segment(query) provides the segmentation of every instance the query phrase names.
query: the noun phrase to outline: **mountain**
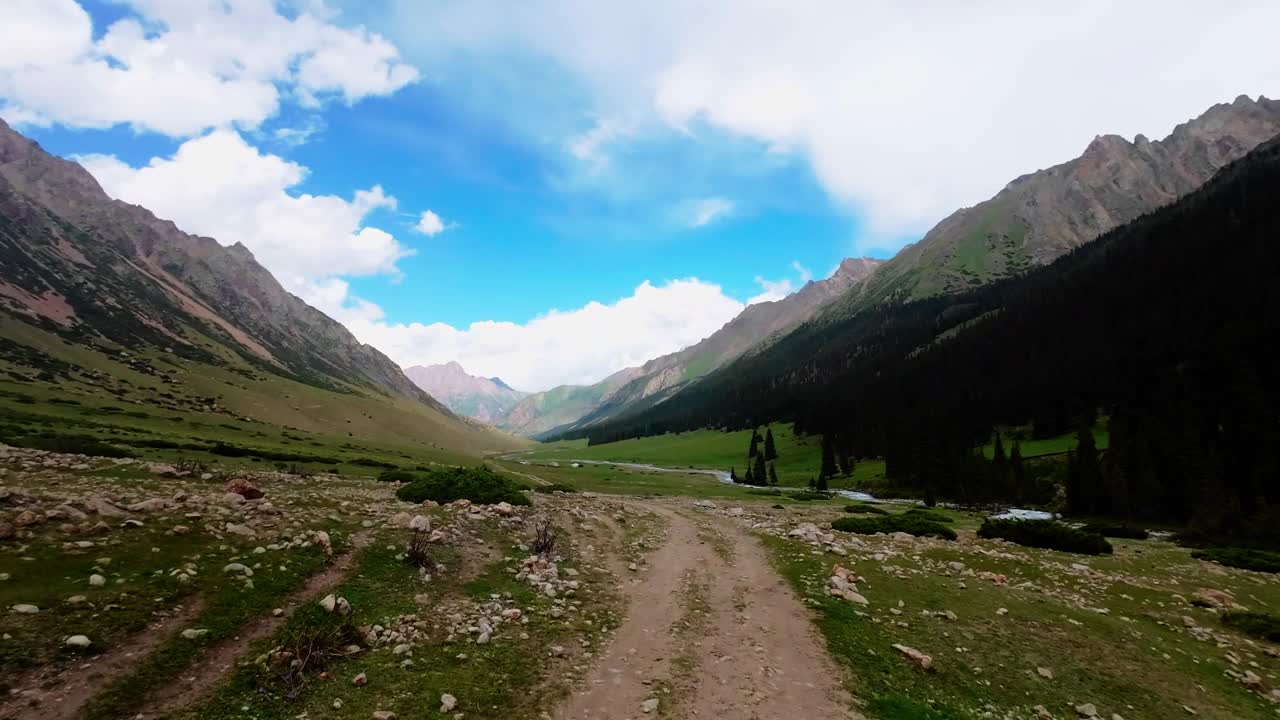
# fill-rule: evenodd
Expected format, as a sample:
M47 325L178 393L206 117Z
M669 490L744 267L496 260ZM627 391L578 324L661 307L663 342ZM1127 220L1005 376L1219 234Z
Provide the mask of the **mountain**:
M0 348L0 359L19 365L38 358L82 368L81 373L105 367L117 372L116 361L123 357L158 374L173 373L191 379L136 401L174 407L210 407L210 387L221 412L270 422L355 436L356 430L476 448L501 438L462 421L408 379L394 362L372 347L359 342L340 324L284 290L244 246L188 234L144 208L111 199L88 172L76 164L53 156L0 121ZM386 411L381 415L367 409L358 421L350 417L354 398L365 398ZM294 403L271 394L292 386Z
M908 247L787 334L685 388L656 407L639 406L592 428L579 427L562 433L571 437L587 435L598 441L687 427L748 424L773 420L766 408L790 406L785 397L804 388L823 387L824 377L815 365L818 354L851 357L879 340L885 330L876 323L891 321L879 310L885 305L954 293L1044 265L1104 233L1151 212L1205 184L1215 172L1280 133L1280 103L1261 96L1256 102L1243 96L1228 104L1216 105L1198 117L1176 127L1167 138L1153 143L1140 136L1131 143L1113 135L1096 138L1079 158L1016 179L990 200L952 214ZM953 307L939 324L950 327L955 318L973 318L964 307Z
M940 222L918 242L904 248L855 293L832 305L831 311L846 314L866 304L891 298L914 299L942 292L957 292L1046 263L1118 226L1169 203L1201 186L1218 170L1280 132L1280 102L1261 97L1256 101L1242 95L1230 104L1215 105L1196 118L1175 127L1168 137L1154 142L1139 134L1132 143L1117 135L1096 136L1079 158L1017 178L991 199L956 212Z
M496 423L501 428L527 436L549 435L591 425L643 404L656 403L687 384L694 381L746 352L791 329L810 317L827 303L853 288L872 274L882 261L870 258L852 258L844 260L828 279L807 282L799 291L779 300L752 304L710 336L680 351L656 358L639 367L625 369L596 384L588 386L564 386L528 397Z
M636 375L638 368L626 368L593 385L563 385L527 396L511 408L495 425L503 430L526 437L538 437L557 427L574 423L580 418L593 410Z
M498 418L503 417L517 403L529 394L512 388L498 378L483 378L470 375L456 362L428 366L414 366L404 369L405 375L424 391L442 402L457 414L491 424Z

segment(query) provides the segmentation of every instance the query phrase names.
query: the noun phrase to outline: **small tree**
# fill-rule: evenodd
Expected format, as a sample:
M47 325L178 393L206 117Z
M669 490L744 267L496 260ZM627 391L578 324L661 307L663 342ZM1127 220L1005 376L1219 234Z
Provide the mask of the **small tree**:
M766 428L766 434L764 440L764 453L766 461L772 461L778 458L775 442L772 433L771 428Z
M750 484L757 486L766 486L768 482L766 464L764 460L763 454L757 454L753 468L751 480Z
M1009 489L1009 464L1005 452L1001 435L997 429L995 437L993 456L990 467L992 492L1001 497L1007 496Z
M819 491L825 492L829 490L828 478L825 476L819 476L818 480L817 478L816 489Z
M740 481L739 477L736 474L736 468L731 467L730 474L730 478L731 482L735 483L739 483Z
M759 450L758 445L760 437L756 429L753 428L749 448L748 459L751 460L757 456Z
M1020 502L1027 494L1029 490L1026 485L1027 481L1026 470L1023 460L1020 448L1020 442L1016 439L1010 453L1009 463L1013 486L1013 499Z
M776 470L776 463L770 463L768 467L768 480L770 486L778 486L778 478Z

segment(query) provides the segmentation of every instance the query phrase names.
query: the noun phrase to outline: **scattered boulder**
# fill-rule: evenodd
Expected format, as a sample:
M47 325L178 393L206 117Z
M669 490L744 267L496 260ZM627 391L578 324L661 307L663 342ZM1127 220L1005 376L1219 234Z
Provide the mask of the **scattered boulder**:
M933 662L931 656L911 647L900 644L895 644L891 647L921 670L931 670L933 667Z
M1085 704L1076 705L1074 708L1079 717L1084 718L1095 718L1099 716L1095 705L1091 703L1083 703Z
M40 612L38 606L31 604L16 604L11 607L11 609L14 613L21 614L36 614Z
M446 713L451 712L458 706L458 700L450 694L446 693L441 695L441 704L440 713Z
M224 489L225 493L239 495L245 500L256 500L264 497L264 493L247 479L243 478L236 478L227 483Z
M86 636L77 634L69 637L63 643L69 647L82 649L87 648L92 644L90 639Z

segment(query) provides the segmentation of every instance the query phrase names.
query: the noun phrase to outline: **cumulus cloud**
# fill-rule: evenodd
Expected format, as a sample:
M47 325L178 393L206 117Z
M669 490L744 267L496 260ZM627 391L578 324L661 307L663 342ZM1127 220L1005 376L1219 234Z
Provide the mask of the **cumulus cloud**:
M446 230L449 226L443 221L439 215L429 209L422 212L419 221L415 227L416 232L432 237Z
M437 61L519 49L551 60L588 91L591 113L625 119L640 132L677 131L698 138L705 128L759 141L766 152L789 152L806 159L818 179L837 202L859 217L877 247L908 239L954 210L987 198L1016 176L1075 157L1099 132L1158 137L1212 104L1244 94L1280 92L1280 53L1273 52L1273 28L1280 27L1280 4L1270 0L1241 0L1204 12L1202 3L1185 0L1086 1L1053 4L984 0L962 3L939 0L899 3L810 0L781 4L768 0L657 0L619 5L588 0L535 0L517 4L496 0L437 4L390 0L387 27L407 53ZM593 156L608 133L605 126L574 140L582 155ZM522 86L496 71L492 80L517 93ZM526 82L527 92L545 93L543 84ZM475 71L467 75L468 85L485 80Z
M726 217L732 213L735 207L733 202L724 197L707 197L699 200L692 204L688 223L690 227L697 228L706 226Z
M133 167L112 156L95 155L78 158L111 196L143 206L192 233L213 237L224 244L243 243L287 288L308 300L333 307L345 298L345 284L334 300L333 276L398 275L396 261L413 253L387 232L365 224L366 215L380 208L394 209L398 203L379 186L356 191L350 200L332 195L295 194L290 190L303 181L308 170L303 166L252 147L235 131L217 130L184 142L170 158L154 158L145 166Z
M313 108L332 96L349 104L365 97L390 94L419 77L416 69L400 60L397 48L384 38L361 27L345 28L334 25L323 3L313 3L292 17L282 14L276 3L259 0L227 0L215 3L178 0L131 0L126 2L133 14L111 24L96 41L90 16L73 0L7 0L0 4L0 27L6 28L0 53L0 113L14 123L96 128L123 124L176 137L190 136L215 127L255 128L275 113L282 101L291 98Z
M568 383L593 383L616 371L683 348L713 333L744 309L742 303L724 294L718 285L691 278L654 285L646 280L629 295L609 304L593 301L577 309L565 311L553 310L524 323L484 320L459 329L443 323L388 323L376 305L345 300L346 287L329 284L327 302L319 307L344 323L362 341L373 344L402 365L433 364L456 360L472 374L497 376L517 388L534 391Z

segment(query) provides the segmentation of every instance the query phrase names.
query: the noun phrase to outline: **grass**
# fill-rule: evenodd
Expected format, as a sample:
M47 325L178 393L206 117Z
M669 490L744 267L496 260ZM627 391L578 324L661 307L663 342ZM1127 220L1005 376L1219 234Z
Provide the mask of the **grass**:
M708 474L652 471L618 466L586 464L578 468L572 468L566 463L556 467L540 462L524 465L508 460L491 461L495 466L520 476L531 475L545 482L569 487L581 492L638 496L681 496L695 498L744 501L751 500L750 489L745 486L725 484Z
M849 690L867 703L863 713L881 720L968 720L1036 717L1035 705L1043 705L1057 718L1075 717L1074 704L1095 703L1101 716L1168 718L1190 716L1181 708L1190 707L1202 718L1229 720L1273 717L1273 705L1259 694L1247 692L1226 673L1238 667L1229 656L1256 664L1255 671L1267 678L1280 670L1280 661L1242 643L1226 647L1191 639L1181 619L1185 613L1209 623L1216 615L1176 600L1180 591L1206 582L1185 551L1167 543L1122 545L1116 557L1102 557L1089 561L1106 582L1070 569L1070 557L1046 550L1016 548L1013 552L979 554L988 544L919 544L909 553L891 539L867 538L872 550L889 554L883 562L858 562L854 567L866 580L858 585L871 603L864 608L826 594L826 581L833 565L848 560L812 552L808 544L771 536L763 538L776 569L815 611L817 625L833 657L848 674ZM1241 575L1214 579L1217 588L1255 596L1270 607L1280 603L1280 584L1257 585ZM899 642L933 656L935 672L922 673L890 649ZM947 563L961 561L971 570L1008 576L1008 583L997 584L978 576L956 576ZM1052 671L1052 681L1037 675L1040 666ZM935 616L950 609L956 620Z
M205 593L205 609L191 622L191 627L209 630L200 640L189 640L177 635L151 656L134 672L103 691L89 705L85 716L91 720L106 720L128 716L144 703L145 698L154 691L177 680L183 669L192 663L208 645L234 636L246 622L270 612L287 595L300 587L307 577L321 570L326 562L324 556L317 548L298 552L291 562L279 565L273 572L255 574L253 591L249 591L231 580L218 568L209 568L209 575L219 580L218 585Z
M710 429L627 440L588 447L585 440L564 441L542 445L522 457L527 460L565 462L579 459L639 463L675 468L689 467L727 471L733 468L743 472L746 468L751 431L721 432ZM772 429L779 458L775 461L780 485L804 487L817 474L820 466L820 438L797 435L790 424L772 424ZM882 464L871 462L859 465L850 483L864 476L869 478L882 473Z
M402 717L436 717L440 695L448 692L459 699L458 711L470 718L489 719L534 716L567 691L547 655L549 645L568 645L579 637L597 640L601 630L615 623L611 596L601 587L584 596L582 608L555 622L547 613L565 603L547 598L513 576L514 559L508 556L489 563L446 547L437 559L449 568L448 574L424 584L413 567L398 558L398 549L382 539L370 545L356 573L336 591L351 602L355 625L393 624L396 618L417 617L424 623L426 637L413 643L411 654L395 655L382 645L329 662L330 682L313 675L301 684L283 680L279 671L260 664L242 668L216 696L188 716L193 720L227 720L251 717L260 720L286 720L300 716L368 718L376 710L390 710ZM452 609L489 601L496 596L506 605L523 608L534 621L524 625L502 626L488 645L446 639L443 625ZM522 539L488 528L481 534L485 544L503 547ZM262 651L299 632L297 616ZM370 682L363 688L354 686L351 679L363 672ZM334 700L341 701L341 712L334 711Z

